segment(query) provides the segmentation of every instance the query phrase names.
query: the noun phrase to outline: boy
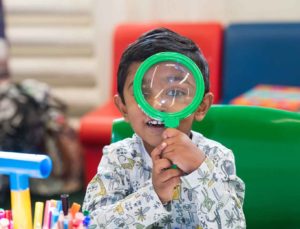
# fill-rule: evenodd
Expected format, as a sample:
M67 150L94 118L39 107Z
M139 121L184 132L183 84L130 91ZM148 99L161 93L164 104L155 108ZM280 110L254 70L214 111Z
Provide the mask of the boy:
M118 93L115 97L115 103L125 119L130 123L135 133L132 137L104 147L103 156L98 168L98 172L88 186L84 202L83 209L90 211L93 225L97 228L184 228L245 228L245 221L242 206L244 194L244 183L235 175L235 164L232 152L217 142L207 139L199 133L191 131L192 121L202 121L213 101L213 95L209 90L208 65L199 49L191 40L164 28L151 31L143 35L135 42L129 46L122 56L118 72ZM133 82L135 74L141 62L153 54L168 51L181 53L189 57L197 64L203 75L205 83L205 94L202 102L196 111L188 117L181 121L177 129L165 128L153 120L141 111L133 96ZM172 164L176 164L179 169L169 169Z

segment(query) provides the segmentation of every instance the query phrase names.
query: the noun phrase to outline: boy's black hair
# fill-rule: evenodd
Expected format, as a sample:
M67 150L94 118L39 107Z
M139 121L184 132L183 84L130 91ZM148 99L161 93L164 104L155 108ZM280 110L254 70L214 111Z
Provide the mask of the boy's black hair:
M142 62L149 57L159 52L171 51L172 52L177 52L185 55L192 59L197 65L201 71L204 78L205 86L205 93L209 92L209 71L208 64L202 53L196 44L190 39L165 28L159 28L148 32L144 34L140 37L133 43L129 45L122 55L119 66L117 75L118 79L117 83L118 83L117 87L118 93L125 104L123 92L124 86L128 73L130 65L135 62Z

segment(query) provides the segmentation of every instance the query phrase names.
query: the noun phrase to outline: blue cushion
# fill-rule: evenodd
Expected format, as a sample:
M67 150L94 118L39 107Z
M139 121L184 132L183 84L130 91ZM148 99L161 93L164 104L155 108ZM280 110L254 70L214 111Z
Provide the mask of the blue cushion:
M258 84L268 84L294 86L300 86L300 23L253 23L251 24L232 24L226 29L224 37L223 81L222 88L223 94L222 98L224 103L228 103L233 98L243 93Z

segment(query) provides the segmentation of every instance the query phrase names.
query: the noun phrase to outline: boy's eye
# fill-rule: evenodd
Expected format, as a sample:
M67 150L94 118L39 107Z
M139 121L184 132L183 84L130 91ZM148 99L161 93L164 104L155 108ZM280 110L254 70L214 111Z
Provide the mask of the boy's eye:
M173 97L178 97L185 96L187 95L185 91L180 89L170 89L172 90L168 90L166 93L166 95Z
M150 94L151 93L144 93L143 91L143 95L145 99L149 98Z

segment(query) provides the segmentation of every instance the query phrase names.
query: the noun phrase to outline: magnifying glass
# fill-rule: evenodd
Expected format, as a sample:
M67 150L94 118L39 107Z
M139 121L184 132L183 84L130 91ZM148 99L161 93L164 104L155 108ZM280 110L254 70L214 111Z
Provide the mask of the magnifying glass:
M151 56L141 63L136 73L133 84L134 96L141 109L150 117L156 120L163 122L164 126L168 128L177 128L181 120L192 114L198 107L202 101L204 93L204 81L202 73L194 61L185 55L175 52L161 52Z

